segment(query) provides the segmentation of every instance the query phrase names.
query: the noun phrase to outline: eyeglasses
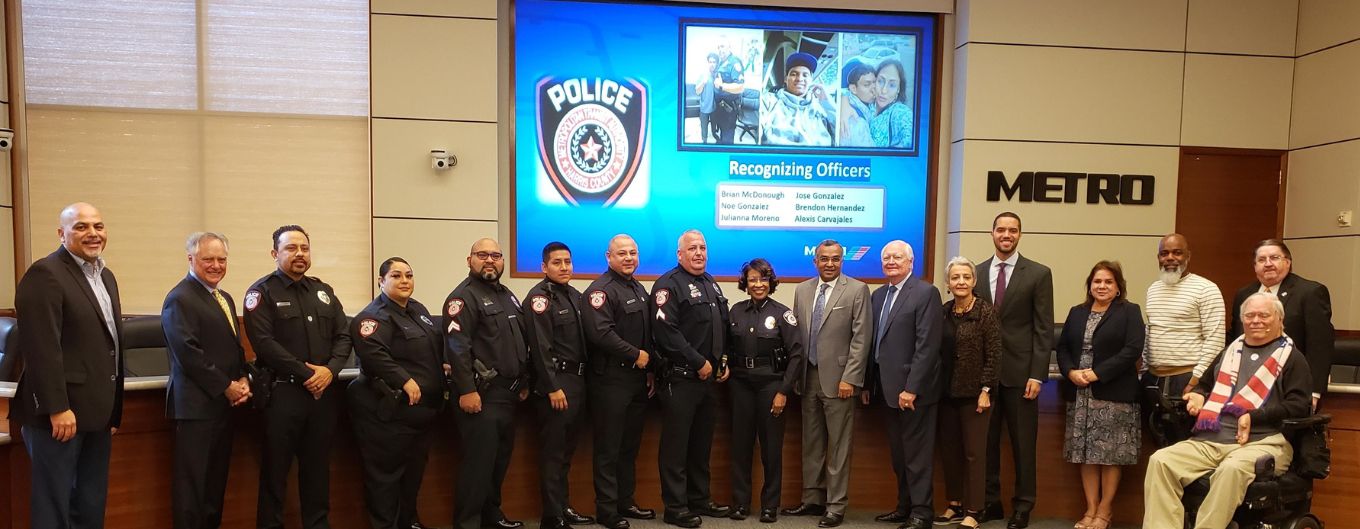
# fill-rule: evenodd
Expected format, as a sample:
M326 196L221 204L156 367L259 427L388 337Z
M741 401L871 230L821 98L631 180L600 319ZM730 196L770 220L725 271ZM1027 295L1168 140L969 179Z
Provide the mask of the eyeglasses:
M480 252L474 252L472 255L478 259L484 261L499 261L503 258L503 254L499 252L487 252L484 251Z
M1273 254L1275 255L1260 256L1255 259L1255 264L1264 264L1268 261L1276 264L1288 259L1282 254Z

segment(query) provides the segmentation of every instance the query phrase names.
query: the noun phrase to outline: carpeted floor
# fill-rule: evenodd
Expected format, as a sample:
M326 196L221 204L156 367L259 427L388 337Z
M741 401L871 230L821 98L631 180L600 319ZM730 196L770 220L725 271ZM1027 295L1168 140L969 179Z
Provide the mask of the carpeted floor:
M754 516L743 521L738 521L727 519L705 518L701 529L745 529L784 528L817 529L817 517L801 517L781 516L775 524L762 524ZM848 515L840 529L896 529L895 525L873 521L874 513L852 511ZM1075 520L1044 519L1031 521L1029 529L1071 529ZM658 519L648 521L630 520L632 529L675 529L675 526L667 525ZM1005 529L1005 521L992 521L981 525L981 529ZM538 529L537 520L525 520L527 529ZM1110 529L1137 529L1137 525L1113 525ZM597 524L590 526L577 526L578 529L601 529ZM948 526L934 526L940 529L957 529L957 524Z

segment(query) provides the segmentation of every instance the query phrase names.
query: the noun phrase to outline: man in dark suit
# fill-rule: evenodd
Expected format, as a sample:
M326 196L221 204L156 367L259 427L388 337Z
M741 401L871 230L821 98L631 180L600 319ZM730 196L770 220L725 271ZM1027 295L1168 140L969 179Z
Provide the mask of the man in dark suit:
M1294 340L1295 348L1306 356L1313 380L1313 403L1314 409L1327 388L1335 342L1329 291L1325 285L1304 278L1292 272L1292 256L1286 244L1280 239L1267 239L1259 242L1255 250L1254 269L1258 280L1240 289L1234 296L1232 328L1227 337L1229 343L1243 334L1241 308L1247 297L1256 292L1275 293L1285 308L1284 333Z
M218 288L226 273L228 249L225 236L210 232L196 232L186 242L190 273L170 291L163 304L161 320L170 360L170 375L167 385L166 416L175 421L172 486L172 511L174 527L178 529L216 528L220 526L233 437L229 408L245 403L251 395L244 373L244 352L239 339L234 303L229 295Z
M803 489L800 505L782 510L782 514L795 516L810 515L822 516L818 523L821 528L837 527L842 523L848 502L851 439L854 428L854 397L864 386L873 330L869 304L870 293L864 283L842 274L844 247L839 243L828 238L817 246L814 259L820 277L805 281L796 287L794 309L797 321L805 321L808 365L798 388L802 396L802 469Z
M932 526L933 508L933 483L932 478L937 405L940 391L937 383L940 373L940 348L943 324L940 294L935 286L912 276L914 254L911 246L901 240L888 243L881 252L882 270L889 284L876 290L871 299L875 329L872 353L878 368L881 393L889 409L888 438L893 469L898 479L898 506L891 515L905 518L902 529L925 529Z
M1053 298L1052 275L1050 268L1017 254L1021 234L1021 220L1015 213L1004 212L995 217L991 234L996 254L979 264L975 295L992 303L996 308L1001 327L1002 351L999 391L995 398L988 443L986 501L981 521L1004 518L1004 514L1000 501L1000 440L1002 426L1009 432L1016 476L1015 493L1012 505L1014 512L1007 524L1007 529L1022 529L1028 526L1029 515L1034 506L1037 485L1036 452L1038 417L1037 399L1043 381L1047 379L1053 336Z
M24 368L18 383L16 398L11 401L14 417L22 426L22 435L31 463L31 526L45 528L102 528L108 487L108 473L112 434L120 424L123 386L123 356L121 352L121 310L116 280L100 256L108 241L100 212L90 204L74 203L61 211L57 233L63 244L55 252L33 263L16 286L15 309L23 324L18 346Z

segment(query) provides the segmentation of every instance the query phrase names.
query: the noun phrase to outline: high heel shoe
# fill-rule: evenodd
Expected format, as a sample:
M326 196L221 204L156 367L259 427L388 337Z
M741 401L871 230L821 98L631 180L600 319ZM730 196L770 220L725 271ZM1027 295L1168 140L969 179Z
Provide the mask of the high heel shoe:
M1087 526L1087 529L1108 529L1111 522L1111 514L1102 515L1098 513L1093 518L1093 520L1091 524Z
M1084 513L1082 518L1073 525L1074 529L1091 529L1095 519L1095 514Z

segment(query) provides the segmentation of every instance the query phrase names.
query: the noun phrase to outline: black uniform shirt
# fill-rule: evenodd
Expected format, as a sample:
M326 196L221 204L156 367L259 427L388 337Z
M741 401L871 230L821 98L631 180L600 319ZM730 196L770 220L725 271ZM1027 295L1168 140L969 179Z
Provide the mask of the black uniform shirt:
M652 352L652 338L646 291L638 281L631 277L625 277L610 268L590 285L582 296L582 321L591 351L591 356L598 368L597 373L602 371L605 361L631 365L637 361L639 349Z
M337 376L349 360L351 349L351 340L346 328L346 319L342 307L331 286L314 277L307 276L295 281L279 269L252 284L244 299L246 333L258 360L282 376L291 376L304 380L310 378L314 372L303 363L326 366Z
M769 364L748 370L738 369L734 371L740 376L747 374L763 378L783 378L779 392L789 395L801 374L804 360L804 347L802 334L797 327L798 322L792 311L787 306L768 298L759 303L747 300L736 303L730 311L731 327L729 365L743 366L745 358L756 358L769 360ZM773 367L777 349L783 350L781 354L787 358L787 365L782 372Z
M581 323L581 314L577 307L581 294L569 284L559 285L545 278L532 288L527 295L530 310L526 313L529 323L531 349L535 358L534 368L539 392L546 394L562 389L557 380L557 360L564 360L576 363L586 363L585 338Z
M728 328L728 303L715 280L710 274L692 275L678 265L659 278L653 285L651 306L657 350L675 365L687 367L696 371L702 369L704 362L709 361L715 370L719 367L721 357L725 352L724 341Z
M446 356L452 367L452 378L458 394L463 395L478 391L475 376L478 361L486 371L481 373L485 378L493 369L497 377L505 377L509 380L517 380L523 375L528 357L527 344L519 301L510 290L498 282L488 282L475 275L471 274L449 294L444 305L443 326Z
M359 359L362 373L369 378L382 379L392 390L399 390L409 380L414 379L420 388L422 400L443 394L443 348L442 337L428 311L422 304L412 298L404 309L385 294L380 294L354 318L351 327L355 352Z

